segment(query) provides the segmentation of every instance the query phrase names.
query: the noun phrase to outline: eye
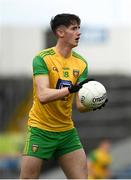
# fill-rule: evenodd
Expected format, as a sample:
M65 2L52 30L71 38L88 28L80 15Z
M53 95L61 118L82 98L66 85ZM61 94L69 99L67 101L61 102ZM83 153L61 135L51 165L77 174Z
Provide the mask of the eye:
M79 28L76 26L75 26L71 29L76 30Z
M76 30L78 28L74 27L73 26L73 30Z
M79 30L80 28L80 26L76 26L72 27L72 30Z

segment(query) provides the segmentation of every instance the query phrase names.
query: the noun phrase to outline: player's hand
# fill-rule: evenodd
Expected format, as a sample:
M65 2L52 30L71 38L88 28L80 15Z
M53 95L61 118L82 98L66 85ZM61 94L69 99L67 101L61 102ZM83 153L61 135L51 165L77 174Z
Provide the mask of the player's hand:
M82 81L76 85L71 85L71 87L68 87L69 92L72 93L78 92L82 87L82 85L90 81L94 81L94 79L86 79Z
M78 85L72 85L69 87L68 88L69 92L72 93L78 92L80 88L81 90L82 86L83 85L76 84Z
M105 107L105 106L108 101L108 99L106 99L104 103L99 107L92 110L94 111L98 109L100 109L104 107Z

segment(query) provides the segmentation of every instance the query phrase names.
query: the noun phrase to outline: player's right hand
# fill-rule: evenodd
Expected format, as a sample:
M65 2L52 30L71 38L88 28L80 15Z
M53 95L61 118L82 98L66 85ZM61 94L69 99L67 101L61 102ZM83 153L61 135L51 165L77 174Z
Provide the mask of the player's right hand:
M72 85L69 87L68 88L69 92L72 93L78 92L81 87L82 89L82 85L76 84L78 85Z

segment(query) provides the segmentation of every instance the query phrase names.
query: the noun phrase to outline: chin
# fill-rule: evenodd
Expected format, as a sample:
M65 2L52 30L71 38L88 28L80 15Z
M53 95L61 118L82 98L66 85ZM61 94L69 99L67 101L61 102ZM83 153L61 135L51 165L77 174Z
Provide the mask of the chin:
M73 48L77 47L78 45L78 43L73 43L75 44L70 44L70 47Z
M73 47L73 48L78 46L78 42L77 44L72 45Z

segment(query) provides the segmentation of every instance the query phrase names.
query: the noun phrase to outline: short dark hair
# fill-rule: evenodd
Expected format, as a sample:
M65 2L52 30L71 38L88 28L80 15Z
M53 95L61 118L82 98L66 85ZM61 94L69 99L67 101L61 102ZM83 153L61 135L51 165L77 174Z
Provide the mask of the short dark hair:
M81 21L79 17L77 15L73 14L69 14L61 13L63 14L59 14L52 18L50 22L50 25L53 32L55 33L57 28L61 25L63 25L67 27L71 25L71 24L78 23L76 24L80 25Z

